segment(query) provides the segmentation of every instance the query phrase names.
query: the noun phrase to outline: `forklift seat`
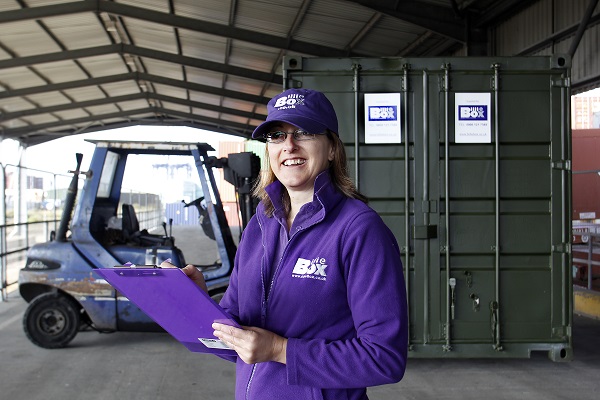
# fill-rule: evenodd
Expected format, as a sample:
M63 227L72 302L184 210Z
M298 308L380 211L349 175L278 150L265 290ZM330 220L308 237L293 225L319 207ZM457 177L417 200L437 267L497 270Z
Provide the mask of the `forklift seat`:
M122 229L123 235L126 241L135 243L141 245L166 245L173 242L170 239L159 235L150 234L146 229L140 231L139 223L133 205L129 204L122 204Z
M129 204L122 204L122 228L124 236L127 238L131 237L133 234L140 231L139 226L139 222L136 215L133 205Z

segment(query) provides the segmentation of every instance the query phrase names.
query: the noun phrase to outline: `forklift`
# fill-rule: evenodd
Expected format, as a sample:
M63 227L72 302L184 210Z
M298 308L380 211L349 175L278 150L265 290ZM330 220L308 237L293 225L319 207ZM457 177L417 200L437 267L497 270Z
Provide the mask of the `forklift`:
M163 232L151 232L141 228L134 205L127 203L127 192L123 187L126 163L139 155L192 156L202 195L191 201L182 201L185 208L196 207L199 217L197 223L202 227L197 238L186 237L185 240L212 241L216 246L217 261L195 266L204 274L211 297L218 301L226 290L233 267L236 245L225 214L213 172L214 167L223 169L225 180L235 186L242 231L255 211L258 200L251 195L251 190L260 169L260 158L252 152L229 154L227 158L208 157L208 151L215 151L210 145L203 143L191 143L89 140L96 145L88 172L80 171L82 155L76 154L77 164L65 199L61 220L56 232L52 232L48 242L36 244L28 250L25 267L19 272L19 293L29 303L23 318L23 325L26 336L36 345L49 349L66 347L81 330L91 329L101 332L129 331L144 332L163 330L136 306L93 271L130 263L138 265L159 265L165 260L181 268L189 263L182 249L176 245L171 218L168 233L166 220L162 222ZM80 175L86 178L78 197ZM168 183L157 181L156 186Z

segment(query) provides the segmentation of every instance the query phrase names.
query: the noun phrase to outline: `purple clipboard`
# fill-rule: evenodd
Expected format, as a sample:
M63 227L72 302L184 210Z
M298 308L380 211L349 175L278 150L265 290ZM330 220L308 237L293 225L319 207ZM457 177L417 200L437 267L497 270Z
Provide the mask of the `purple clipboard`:
M221 355L237 355L234 351L230 349L221 341L213 335L212 323L217 322L233 326L240 327L236 321L178 268L138 267L119 267L94 270L102 276L108 283L124 295L164 329L192 352L210 353Z

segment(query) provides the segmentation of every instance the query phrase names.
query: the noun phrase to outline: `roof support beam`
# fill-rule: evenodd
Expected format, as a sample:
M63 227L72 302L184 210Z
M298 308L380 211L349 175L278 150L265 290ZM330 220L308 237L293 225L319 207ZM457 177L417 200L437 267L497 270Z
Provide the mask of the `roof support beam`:
M118 82L135 80L140 81L144 81L172 86L193 91L231 98L252 103L267 104L270 98L263 96L254 95L220 88L216 87L189 82L142 73L134 72L123 74L66 82L12 90L8 91L0 92L0 100L4 99L62 90L113 83Z
M189 30L253 43L275 48L283 49L316 56L343 57L361 54L350 54L346 51L331 47L261 33L250 30L237 28L208 21L201 21L197 19L184 17L173 14L159 12L153 10L105 0L88 0L47 6L24 8L19 10L0 12L0 23L36 19L47 17L87 12L99 13L104 12L123 17L128 17Z
M242 117L250 119L262 120L266 119L266 115L249 112L185 99L148 92L131 94L73 103L68 103L46 107L36 108L2 114L0 114L0 122L4 122L13 119L21 118L36 115L78 109L82 109L88 107L140 100L153 100L166 102L201 109Z
M191 57L183 56L171 53L163 52L126 44L116 44L110 45L51 53L0 60L0 69L29 66L37 64L68 60L77 60L82 58L115 54L126 54L149 58L227 74L269 83L282 84L283 80L281 75L228 65L218 63Z
M203 124L197 121L193 121L171 118L161 118L159 119L139 119L109 123L102 125L87 126L85 129L73 129L69 131L54 132L34 133L30 135L17 138L22 143L27 146L31 146L43 143L65 136L85 133L89 133L114 129L124 128L139 125L143 123L146 126L185 126L193 128L206 130L214 132L249 138L251 133L246 134L223 127L217 127Z
M38 124L33 127L29 126L3 130L2 133L5 138L19 138L22 136L29 136L35 133L43 132L49 129L65 127L58 136L64 136L64 132L68 127L86 123L93 123L96 121L118 118L129 118L134 119L134 115L145 115L149 114L158 115L172 115L179 116L190 121L197 121L204 124L230 128L238 131L240 136L246 136L241 132L247 132L251 133L249 125L218 119L190 114L178 111L168 110L161 107L146 107L148 108L137 109L84 117L67 120L61 120L42 124ZM79 134L88 131L84 129Z
M382 13L416 25L446 37L463 43L466 42L466 26L465 21L457 18L451 7L444 7L417 1L405 0L392 2L394 7L390 7L390 1L386 0L347 0Z

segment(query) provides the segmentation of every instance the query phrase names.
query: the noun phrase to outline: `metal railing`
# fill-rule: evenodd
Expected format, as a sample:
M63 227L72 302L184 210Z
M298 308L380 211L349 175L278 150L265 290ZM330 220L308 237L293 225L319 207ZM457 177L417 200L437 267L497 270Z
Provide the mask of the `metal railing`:
M49 240L50 234L57 222L55 219L50 221L32 222L4 225L0 225L0 273L1 293L2 301L6 301L8 296L8 288L18 283L18 272L25 264L26 252L33 244Z
M600 269L600 233L596 233L586 232L587 242L585 245L581 245L577 248L573 247L573 267L575 273L579 269L584 269L587 276L587 288L591 291L593 287L594 271L594 267L599 267ZM585 254L586 258L581 258L574 254ZM598 256L594 260L594 255ZM595 253L594 250L599 250Z
M0 163L0 189L3 194L0 198L0 269L1 301L6 301L9 289L18 283L18 271L25 266L27 250L35 244L50 240L50 232L57 229L63 205L62 200L65 196L72 176L15 165ZM121 199L135 206L140 229L156 230L161 229L161 223L164 219L164 212L159 196L150 194L124 190ZM83 185L83 178L80 178L80 189Z
M60 220L49 220L51 221L32 222L4 225L0 225L0 269L1 301L6 301L8 297L8 289L18 283L18 271L25 266L26 258L26 254L30 247L38 243L46 242L50 240L50 233L55 229ZM138 215L138 221L141 229L155 230L159 228L164 216L163 210L157 209L151 209L144 211L140 211Z

